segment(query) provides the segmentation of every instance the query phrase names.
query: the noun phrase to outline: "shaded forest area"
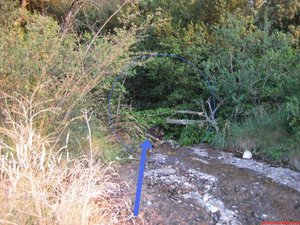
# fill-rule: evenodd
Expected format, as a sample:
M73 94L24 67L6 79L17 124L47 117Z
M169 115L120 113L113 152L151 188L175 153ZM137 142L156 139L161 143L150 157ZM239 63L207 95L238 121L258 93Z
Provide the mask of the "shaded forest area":
M125 200L107 200L111 189L118 193L118 186L110 178L114 176L108 165L111 160L126 160L127 156L110 129L108 119L107 98L116 78L136 58L144 55L162 53L178 55L190 61L209 79L210 85L189 65L175 59L160 57L138 62L124 73L117 83L111 101L112 116L117 132L128 145L135 146L146 137L147 131L154 130L159 138L176 140L182 145L192 145L203 141L219 148L240 152L248 150L258 157L286 165L300 170L300 4L297 0L280 0L255 1L239 0L88 0L0 0L0 169L0 181L2 205L0 223L14 224L68 224L72 221L79 221L78 224L115 223L124 219L118 212L118 208L129 208ZM182 125L166 123L176 114L181 121L197 121L199 116L196 112L203 112L204 124ZM211 104L219 106L216 116L212 118ZM102 184L101 193L97 192L99 183ZM212 104L211 91L216 98ZM94 189L97 196L91 194Z

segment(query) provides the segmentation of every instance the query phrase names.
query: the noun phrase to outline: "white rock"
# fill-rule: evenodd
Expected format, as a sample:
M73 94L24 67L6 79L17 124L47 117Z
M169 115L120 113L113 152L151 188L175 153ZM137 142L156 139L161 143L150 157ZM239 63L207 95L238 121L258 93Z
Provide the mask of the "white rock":
M246 159L251 159L252 157L252 153L250 151L246 150L243 154L243 158Z
M151 201L147 201L146 204L146 206L151 206L152 204L152 202Z
M206 202L212 197L208 194L204 194L203 199L204 202Z
M219 211L219 207L218 209L217 207L212 205L208 205L207 207L210 212L213 213L217 213L215 212Z

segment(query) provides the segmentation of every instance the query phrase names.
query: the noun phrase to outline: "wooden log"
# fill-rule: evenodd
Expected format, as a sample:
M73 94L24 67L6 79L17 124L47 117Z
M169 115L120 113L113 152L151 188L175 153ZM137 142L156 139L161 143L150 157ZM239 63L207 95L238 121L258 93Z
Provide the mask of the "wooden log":
M192 125L196 124L199 125L204 126L207 121L205 120L195 120L179 119L175 119L167 118L166 121L166 123L170 124L185 125Z
M205 116L204 112L199 112L187 110L177 110L179 111L175 111L175 113L186 114L192 115Z

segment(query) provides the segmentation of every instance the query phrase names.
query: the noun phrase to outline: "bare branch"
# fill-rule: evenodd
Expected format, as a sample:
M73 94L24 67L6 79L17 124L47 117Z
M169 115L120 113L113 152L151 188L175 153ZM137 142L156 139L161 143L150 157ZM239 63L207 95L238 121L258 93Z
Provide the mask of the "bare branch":
M110 16L100 28L97 33L96 33L94 37L88 46L85 52L86 55L87 53L90 49L93 44L100 33L111 19L119 12L120 12L123 7L128 3L128 1L124 1L124 3Z
M83 1L81 0L73 0L70 7L68 12L64 19L64 22L62 30L63 30L63 35L65 34L70 27L72 20L72 19L79 11L82 6Z

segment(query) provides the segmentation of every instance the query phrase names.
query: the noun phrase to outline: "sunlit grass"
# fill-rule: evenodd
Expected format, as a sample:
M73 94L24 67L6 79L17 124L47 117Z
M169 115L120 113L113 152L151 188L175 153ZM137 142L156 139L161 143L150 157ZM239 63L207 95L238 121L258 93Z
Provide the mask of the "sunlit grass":
M73 159L58 149L53 149L53 138L50 140L40 134L34 125L42 114L56 111L51 108L46 109L25 98L16 98L12 96L4 95L5 103L10 102L9 106L2 103L5 122L0 129L1 140L0 145L1 156L0 165L0 224L7 224L87 224L119 224L123 221L131 219L130 206L130 201L120 196L121 187L116 181L117 175L112 167L94 159L91 132L89 125L89 115L87 111L83 116L87 124L89 143L87 155Z

